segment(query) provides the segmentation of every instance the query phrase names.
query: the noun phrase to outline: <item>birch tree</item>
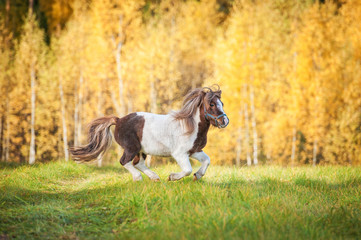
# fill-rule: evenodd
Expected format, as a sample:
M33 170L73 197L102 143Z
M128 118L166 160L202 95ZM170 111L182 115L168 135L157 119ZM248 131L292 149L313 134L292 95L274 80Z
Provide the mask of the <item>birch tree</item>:
M16 51L16 66L17 71L21 70L18 74L18 79L24 79L25 86L29 86L30 95L28 102L30 102L30 115L31 113L30 126L29 156L28 160L29 164L35 164L35 128L36 106L36 90L37 86L36 81L37 75L41 69L43 58L44 60L44 51L45 47L43 38L44 38L43 31L40 30L34 15L30 9L29 14L24 24L22 34L18 45ZM30 8L32 4L30 0ZM19 75L23 73L22 77Z

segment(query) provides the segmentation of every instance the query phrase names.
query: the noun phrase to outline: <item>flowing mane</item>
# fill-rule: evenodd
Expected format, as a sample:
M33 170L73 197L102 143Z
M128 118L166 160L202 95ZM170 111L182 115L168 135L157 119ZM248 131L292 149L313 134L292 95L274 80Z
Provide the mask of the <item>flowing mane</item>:
M208 105L211 100L215 97L221 98L221 91L218 85L213 85L210 87L197 88L191 91L186 95L181 109L172 113L172 115L175 119L183 122L186 128L186 134L190 134L194 131L196 122L195 124L194 116L197 110L203 102L204 98Z

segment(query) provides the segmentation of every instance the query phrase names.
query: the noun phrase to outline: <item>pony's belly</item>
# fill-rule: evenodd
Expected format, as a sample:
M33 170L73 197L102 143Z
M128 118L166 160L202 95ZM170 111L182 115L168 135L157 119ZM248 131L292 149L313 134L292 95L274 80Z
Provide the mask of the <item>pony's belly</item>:
M152 137L145 137L141 143L141 146L142 150L140 150L146 154L147 154L155 156L169 156L171 155L171 151L170 148L163 143L158 140L154 136Z
M142 150L141 151L148 155L158 156L162 157L166 157L171 156L171 153L164 145L160 144L153 143L152 146L142 146Z

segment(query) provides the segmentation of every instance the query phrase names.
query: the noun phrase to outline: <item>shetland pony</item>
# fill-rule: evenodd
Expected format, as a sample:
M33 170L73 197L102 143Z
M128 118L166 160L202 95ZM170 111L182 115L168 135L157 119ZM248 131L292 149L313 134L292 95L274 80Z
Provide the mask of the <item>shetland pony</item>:
M138 112L129 114L121 118L114 116L103 117L93 120L90 124L88 136L88 144L84 146L75 146L70 148L73 159L78 162L88 162L95 159L106 151L111 146L112 136L110 126L115 125L114 135L115 141L125 150L119 162L132 174L134 182L142 180L141 171L154 181L160 180L158 175L146 167L145 162L146 155L173 157L179 165L182 171L177 173L171 173L167 179L171 181L178 180L192 173L192 169L189 159L191 157L201 162L201 167L194 175L193 179L197 180L203 177L210 163L210 158L201 150L206 146L207 140L207 134L211 124L216 127L223 128L227 126L229 121L223 109L223 104L221 101L221 91L217 85L217 89L207 87L194 89L187 94L183 102L183 107L178 111L174 111L166 115L162 115L144 112Z

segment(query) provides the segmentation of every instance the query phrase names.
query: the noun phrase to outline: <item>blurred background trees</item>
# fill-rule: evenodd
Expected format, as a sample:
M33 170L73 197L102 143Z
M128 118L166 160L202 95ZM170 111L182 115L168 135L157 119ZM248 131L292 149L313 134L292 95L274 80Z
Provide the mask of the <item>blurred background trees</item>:
M230 125L225 129L211 129L205 151L211 156L213 163L242 165L271 164L293 165L308 164L337 164L352 165L361 163L361 2L357 0L321 1L304 0L300 1L272 0L261 1L241 0L237 1L219 0L202 1L188 0L151 1L81 0L35 0L30 2L18 0L5 0L0 2L0 156L2 161L30 162L37 161L41 162L59 159L69 159L68 146L86 141L86 124L96 117L113 114L120 116L136 111L145 111L163 114L180 107L183 96L192 88L206 86L216 83L221 85L226 112L230 118ZM114 146L103 161L114 161L121 150Z

